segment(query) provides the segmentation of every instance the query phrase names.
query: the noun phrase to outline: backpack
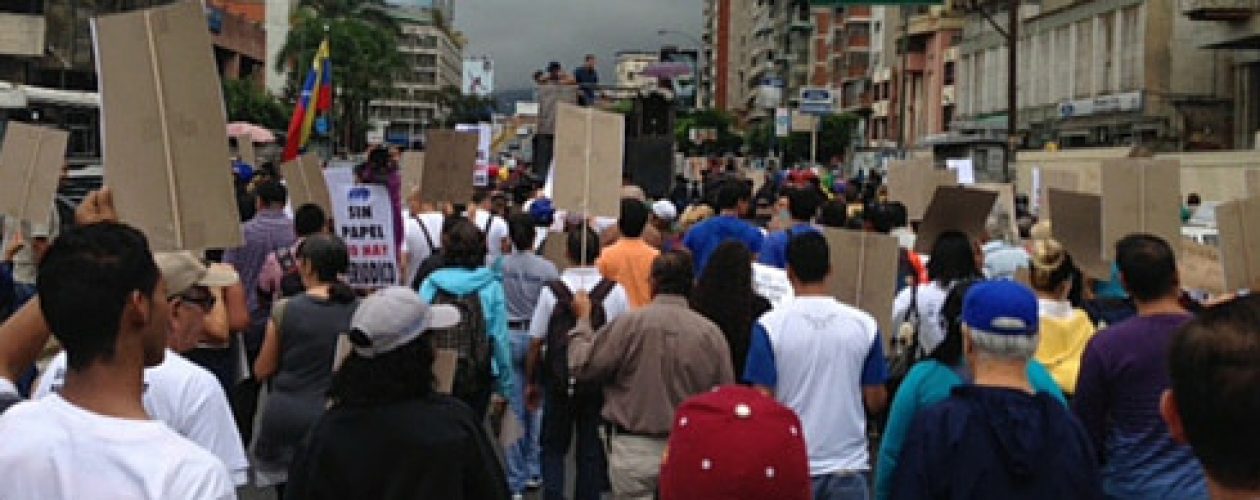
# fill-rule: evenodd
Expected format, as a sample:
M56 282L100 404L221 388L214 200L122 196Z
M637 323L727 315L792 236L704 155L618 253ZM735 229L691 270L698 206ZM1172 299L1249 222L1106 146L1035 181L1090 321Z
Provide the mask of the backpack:
M889 379L895 388L905 377L915 363L924 358L926 354L919 340L921 318L917 306L917 297L918 285L913 285L910 290L910 304L898 324L896 335L890 339L889 357Z
M430 252L428 256L421 262L411 283L411 289L419 291L425 279L435 271L445 266L445 262L441 255L425 225L418 217L413 216L413 218L419 226Z
M279 288L281 298L287 298L295 296L305 292L305 286L302 281L296 258L291 248L283 248L275 252L277 261L283 271L283 275L280 281Z
M460 311L461 321L453 327L433 330L430 334L433 349L447 349L457 352L457 360L451 395L476 408L485 402L476 402L491 392L493 383L491 342L488 332L488 325L479 293L475 291L463 296L455 295L439 288L432 302L435 305L443 304L453 306Z
M599 394L599 385L577 384L569 372L568 355L569 334L578 323L572 307L575 294L560 280L552 280L545 284L557 301L550 316L545 341L544 369L541 374L545 382L555 389L563 388L566 394L571 397L577 394ZM602 278L589 294L592 305L590 322L593 329L598 329L608 321L603 302L616 286L614 281Z

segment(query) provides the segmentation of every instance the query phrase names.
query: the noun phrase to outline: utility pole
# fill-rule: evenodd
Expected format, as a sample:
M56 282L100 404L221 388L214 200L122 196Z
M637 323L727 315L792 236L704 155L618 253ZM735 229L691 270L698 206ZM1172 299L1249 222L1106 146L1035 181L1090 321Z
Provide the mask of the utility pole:
M1003 181L1009 183L1013 181L1011 169L1019 142L1018 129L1018 101L1017 97L1019 14L1020 0L1009 0L1007 41L1008 49L1008 111L1007 150L1003 165Z

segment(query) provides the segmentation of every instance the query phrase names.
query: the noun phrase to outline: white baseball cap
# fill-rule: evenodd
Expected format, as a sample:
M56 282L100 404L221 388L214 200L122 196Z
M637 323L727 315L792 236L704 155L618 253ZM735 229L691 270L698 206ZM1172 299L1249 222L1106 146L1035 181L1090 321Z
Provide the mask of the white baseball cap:
M371 358L385 354L412 341L429 329L451 328L461 321L460 311L452 305L430 305L425 303L413 289L399 286L394 286L377 291L363 300L351 318L351 330L362 334L349 336L355 353L366 358Z
M651 205L652 213L659 219L669 221L674 221L677 217L677 209L671 201L665 200L658 200Z

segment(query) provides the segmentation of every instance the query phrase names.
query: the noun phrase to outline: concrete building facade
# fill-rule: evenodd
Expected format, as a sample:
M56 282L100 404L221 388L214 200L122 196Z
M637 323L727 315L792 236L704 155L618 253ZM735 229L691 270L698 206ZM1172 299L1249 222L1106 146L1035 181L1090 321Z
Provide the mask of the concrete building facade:
M1202 48L1203 41L1218 38L1225 30L1217 24L1198 22L1180 14L1176 0L1107 0L1085 1L1056 0L1047 2L1039 9L1025 7L1020 34L1018 80L1019 126L1024 147L1038 148L1052 142L1064 147L1143 145L1159 150L1229 149L1234 144L1232 100L1231 54ZM1007 52L1003 38L979 16L968 20L959 52L961 90L958 113L965 125L978 129L1006 127ZM993 17L1005 20L1005 13Z
M1197 47L1215 52L1231 58L1232 80L1232 99L1233 147L1240 149L1256 149L1260 144L1256 136L1260 129L1260 47L1260 6L1250 0L1182 0L1178 4L1181 10L1180 14L1189 20L1210 27L1214 35L1193 42Z
M915 145L932 136L946 133L953 120L956 108L955 87L957 56L956 46L961 38L963 19L947 7L933 6L922 12L909 16L906 33L901 36L906 55L899 65L904 75L904 81L896 82L902 87L897 92L903 92L906 97L905 102L897 102L890 111L897 117L898 136L906 147Z
M437 105L436 94L450 87L460 89L462 74L462 46L448 28L437 23L431 11L426 9L388 8L387 12L398 21L401 31L398 38L399 50L407 61L408 70L395 80L392 95L372 100L369 106L369 119L384 128L386 142L406 144L420 142L425 129L446 112Z

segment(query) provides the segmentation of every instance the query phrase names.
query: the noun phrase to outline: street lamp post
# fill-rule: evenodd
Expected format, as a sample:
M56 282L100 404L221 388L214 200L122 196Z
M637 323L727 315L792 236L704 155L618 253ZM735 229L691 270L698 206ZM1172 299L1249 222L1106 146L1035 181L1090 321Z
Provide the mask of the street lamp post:
M1019 10L1022 0L999 0L993 3L1005 3L1008 10L1008 20L1005 28L998 23L984 7L985 0L968 0L963 5L967 11L978 12L1006 41L1008 53L1007 97L1008 102L1007 119L1008 117L1006 153L1003 164L1003 178L1005 183L1013 181L1011 165L1015 159L1015 154L1019 143L1018 128L1018 101L1017 97L1019 18Z

